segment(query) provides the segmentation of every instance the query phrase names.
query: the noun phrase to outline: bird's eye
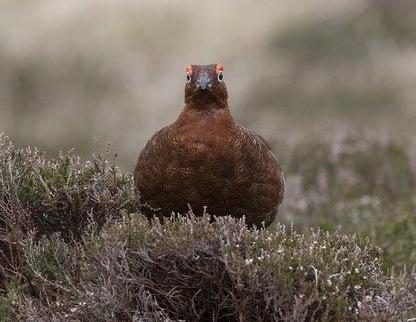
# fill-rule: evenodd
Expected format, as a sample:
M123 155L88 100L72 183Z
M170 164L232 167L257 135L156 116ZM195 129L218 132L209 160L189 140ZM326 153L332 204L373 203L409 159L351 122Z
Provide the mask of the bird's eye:
M187 73L186 78L187 83L190 83L191 79L191 77L189 73Z
M218 75L218 79L221 83L223 81L224 77L222 70Z

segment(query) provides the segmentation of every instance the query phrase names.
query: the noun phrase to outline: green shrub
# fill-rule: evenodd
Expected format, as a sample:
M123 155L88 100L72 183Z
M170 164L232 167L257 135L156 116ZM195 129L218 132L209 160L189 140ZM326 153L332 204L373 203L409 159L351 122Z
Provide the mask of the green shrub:
M49 236L57 232L66 240L80 239L85 229L89 226L89 222L93 221L95 225L100 226L110 218L119 216L121 210L136 211L132 178L121 173L115 164L107 161L104 152L92 157L92 161L83 162L70 152L59 155L58 159L47 160L44 154L34 149L27 149L23 150L15 149L6 136L0 136L0 260L0 289L4 286L3 282L11 276L11 271L18 272L20 265L18 243L28 232L33 231L38 238L44 235Z
M384 249L385 268L395 266L401 268L405 265L411 270L416 263L415 243L416 239L416 217L414 216L416 208L416 172L414 160L410 155L411 147L405 140L377 140L361 135L353 134L329 142L324 140L297 144L290 148L285 158L288 191L284 203L284 208L280 213L280 220L287 223L293 222L296 229L301 232L317 226L327 230L339 230L349 233L360 233L365 236L369 236Z
M12 309L10 301L6 298L4 297L0 297L0 322L6 322L11 320L12 318Z

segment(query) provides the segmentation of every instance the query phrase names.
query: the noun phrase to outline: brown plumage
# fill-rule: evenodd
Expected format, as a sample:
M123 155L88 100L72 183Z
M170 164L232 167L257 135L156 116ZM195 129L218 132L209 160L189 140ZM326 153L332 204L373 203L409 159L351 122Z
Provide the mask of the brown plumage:
M172 212L184 214L191 208L196 215L202 215L205 206L208 213L217 216L229 215L240 218L244 215L249 226L255 225L260 227L263 223L267 226L274 220L284 195L284 178L279 164L264 138L236 123L232 118L227 102L228 94L223 79L223 67L217 63L210 65L190 65L186 67L185 106L178 118L174 123L163 128L154 134L140 153L134 173L135 186L139 194L142 212L149 217L153 215L162 216L170 216Z

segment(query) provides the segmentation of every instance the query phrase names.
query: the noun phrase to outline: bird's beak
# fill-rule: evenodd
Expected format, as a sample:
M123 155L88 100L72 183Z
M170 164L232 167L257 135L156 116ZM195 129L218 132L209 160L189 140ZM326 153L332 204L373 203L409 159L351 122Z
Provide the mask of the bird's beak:
M204 76L201 76L197 81L197 87L202 89L203 90L204 90L211 87L212 85L211 81L208 77Z

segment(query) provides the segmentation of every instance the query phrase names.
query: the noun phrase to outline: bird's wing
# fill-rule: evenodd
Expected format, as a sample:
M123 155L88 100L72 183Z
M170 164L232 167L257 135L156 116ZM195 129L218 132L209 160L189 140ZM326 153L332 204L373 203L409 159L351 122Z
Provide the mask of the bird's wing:
M266 158L263 159L265 163L266 163L275 170L275 174L276 174L279 181L279 190L280 192L278 200L279 200L278 205L282 202L285 194L285 181L283 172L276 156L272 151L271 147L264 137L252 130L248 129L241 125L237 124L237 127L240 132L240 137L248 143L252 143L249 145L251 146L260 153L266 149L272 161L269 163Z
M252 142L261 146L265 147L271 151L271 147L264 137L252 130L248 129L243 126L239 124L237 124L237 128L238 128L241 134L243 134L243 137L247 137L252 140L254 141Z
M137 185L139 178L141 167L152 160L156 160L161 157L160 154L163 145L168 133L169 127L168 125L154 133L152 137L148 141L144 148L140 151L134 172L134 180Z

